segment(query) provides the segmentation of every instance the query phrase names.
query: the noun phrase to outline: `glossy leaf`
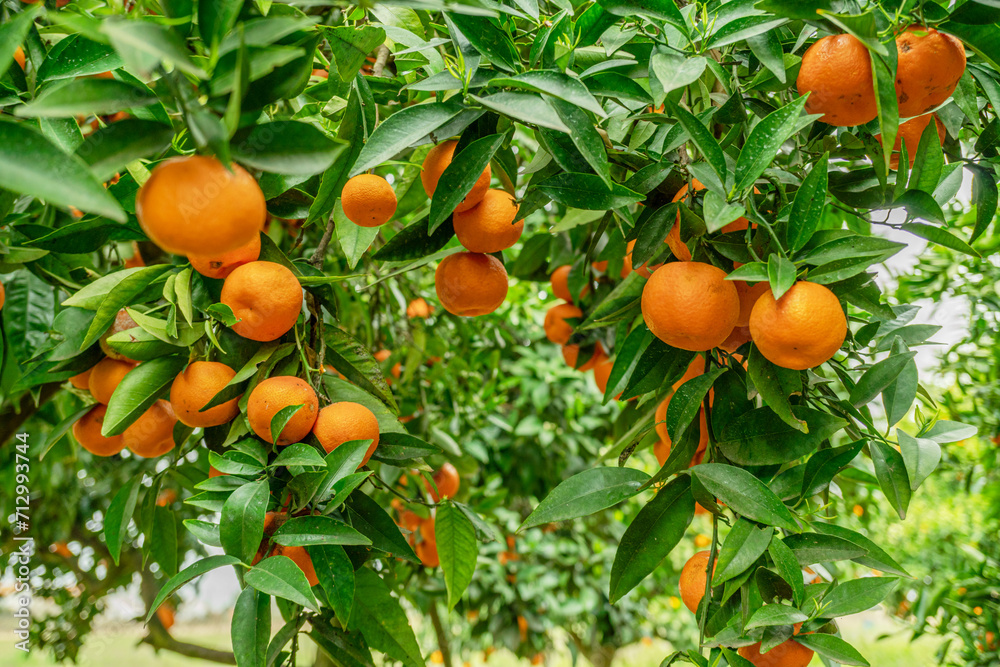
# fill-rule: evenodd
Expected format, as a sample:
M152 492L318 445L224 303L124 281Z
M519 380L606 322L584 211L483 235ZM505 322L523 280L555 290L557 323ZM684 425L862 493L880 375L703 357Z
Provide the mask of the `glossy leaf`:
M562 482L545 497L522 524L518 530L523 530L539 525L586 516L615 505L636 495L642 485L650 477L646 473L632 468L599 467L589 469L577 474Z

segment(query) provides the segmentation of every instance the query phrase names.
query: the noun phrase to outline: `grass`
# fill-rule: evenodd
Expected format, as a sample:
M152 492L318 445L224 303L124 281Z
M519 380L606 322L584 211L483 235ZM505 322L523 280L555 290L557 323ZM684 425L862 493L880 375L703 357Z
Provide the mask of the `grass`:
M934 638L926 637L915 643L910 643L908 633L899 632L899 627L879 613L868 613L846 619L842 624L842 634L874 665L881 667L930 667L934 666L933 655L937 645ZM89 637L78 664L82 667L100 667L117 664L138 664L144 667L193 667L211 664L166 652L157 653L149 646L139 644L140 632L138 626L127 626L122 632L98 631ZM650 646L638 644L623 649L614 661L614 667L657 667L671 648L666 641L656 641ZM229 646L228 629L218 624L179 625L173 630L177 639L217 648L225 648ZM0 647L0 665L7 667L48 667L54 664L47 652L35 651L27 656L13 647L11 642L4 642ZM529 663L504 652L499 652L490 659L490 667L520 667ZM568 653L549 657L545 664L549 667L570 667L572 663ZM299 665L311 666L313 652L310 645ZM473 667L482 667L481 656L476 654L471 663ZM880 642L875 639L884 633L896 633ZM818 667L823 663L816 657L810 667ZM454 667L462 667L461 661L457 660Z

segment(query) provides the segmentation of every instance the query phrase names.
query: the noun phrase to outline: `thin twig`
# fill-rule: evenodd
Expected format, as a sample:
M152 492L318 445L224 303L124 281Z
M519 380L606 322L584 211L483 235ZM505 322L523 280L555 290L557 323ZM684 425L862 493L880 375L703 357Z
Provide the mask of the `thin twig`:
M376 60L373 66L373 77L382 77L384 69L388 61L390 53L389 49L383 44L378 48Z
M335 223L334 216L331 214L328 220L323 236L309 260L309 264L318 269L322 268L324 256L332 236Z

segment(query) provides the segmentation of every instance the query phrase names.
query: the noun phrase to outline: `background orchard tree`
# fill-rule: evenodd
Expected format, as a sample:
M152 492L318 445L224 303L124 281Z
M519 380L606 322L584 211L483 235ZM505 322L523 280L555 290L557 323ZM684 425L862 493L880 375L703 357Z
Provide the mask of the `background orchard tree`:
M610 569L580 579L602 587L589 645L593 658L619 641L600 624L663 590L661 562L686 562L678 593L694 613L688 651L667 656L664 663L805 666L816 652L827 662L869 664L838 632L837 619L880 603L908 573L877 541L828 515L851 491L863 491L901 518L949 444L974 434L958 410L911 410L921 390L913 357L934 332L911 324L915 309L886 299L874 279L880 263L905 246L879 232L890 230L977 258L993 248L983 237L995 215L999 34L995 9L980 2L633 2L343 6L337 3L171 2L3 5L0 32L0 184L4 219L3 440L27 428L31 446L4 447L7 470L29 453L40 499L82 499L35 530L56 556L43 556L47 582L68 566L94 601L141 570L153 645L237 665L294 664L303 632L336 664L373 665L372 650L409 666L426 659L405 609L426 610L444 647L440 609L481 607L497 614L488 646L515 631L522 656L549 645L492 601L491 572L476 577L478 555L543 537L552 523L585 553L603 540L617 541ZM563 347L566 363L590 373L611 408L586 413L608 421L584 448L525 417L516 353L530 327ZM162 605L182 586L217 567L234 567L243 590L234 611L232 656L175 641ZM550 290L565 301L531 323L517 307L531 290ZM712 516L705 552L677 548L698 511ZM968 171L975 180L975 214L963 218L947 207ZM85 622L47 635L58 657L74 657ZM511 437L487 441L510 402ZM537 383L529 400L552 403L551 385ZM68 540L89 559L58 561ZM197 544L217 548L212 557L188 557ZM568 614L550 622L581 636ZM270 634L272 598L284 625ZM81 601L56 594L69 617ZM426 309L435 311L433 331L418 324Z

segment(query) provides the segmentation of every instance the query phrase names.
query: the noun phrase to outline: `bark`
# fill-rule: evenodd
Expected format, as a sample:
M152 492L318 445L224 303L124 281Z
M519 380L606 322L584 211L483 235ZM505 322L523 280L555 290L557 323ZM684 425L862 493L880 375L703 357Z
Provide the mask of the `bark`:
M452 659L450 649L450 645L446 631L442 623L438 610L437 602L432 600L430 604L430 609L429 613L443 659L443 663L445 667L452 667Z

